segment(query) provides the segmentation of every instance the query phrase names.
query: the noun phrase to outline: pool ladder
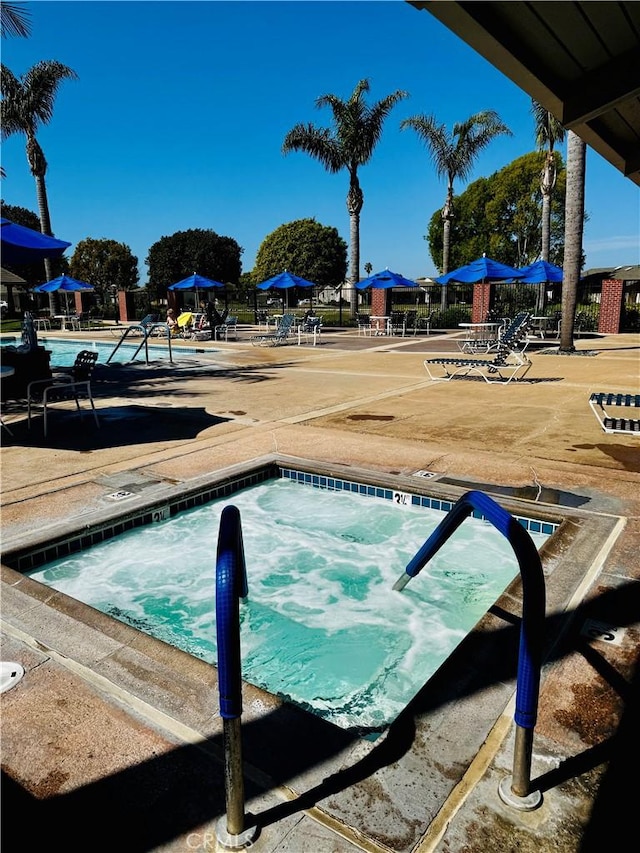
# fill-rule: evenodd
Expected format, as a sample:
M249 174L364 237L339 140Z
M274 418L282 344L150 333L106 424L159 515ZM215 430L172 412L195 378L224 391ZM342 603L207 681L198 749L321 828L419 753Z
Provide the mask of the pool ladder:
M523 609L520 634L515 711L514 716L516 727L512 776L504 778L499 785L499 795L506 804L523 811L535 809L541 804L542 796L540 790L531 790L531 761L533 742L533 733L537 718L545 613L545 588L543 571L538 551L525 528L489 496L477 491L470 491L461 497L408 564L404 573L393 586L394 590L402 590L420 571L467 517L476 510L508 540L518 561L523 587Z
M173 362L172 354L170 329L163 323L153 323L146 325L138 324L130 326L125 330L122 336L105 362L109 363L120 347L125 341L128 336L133 333L139 334L142 333L143 339L130 360L133 361L143 347L145 348L145 361L149 365L148 339L152 331L158 327L166 331L167 342L169 353L169 361Z
M534 729L537 715L545 615L545 587L541 561L535 545L525 528L505 510L483 492L471 491L461 497L411 560L392 589L401 591L419 572L470 514L476 510L508 539L517 559L523 584L523 613L521 623L514 720L516 727L512 776L504 778L499 785L499 795L506 804L523 811L537 808L542 800L541 791L531 789L531 761ZM241 738L242 690L240 636L239 599L248 595L248 586L240 514L235 506L227 505L221 513L216 566L216 608L217 656L220 714L223 720L226 814L217 823L217 840L221 847L230 850L239 850L251 845L258 832L257 826L245 828Z

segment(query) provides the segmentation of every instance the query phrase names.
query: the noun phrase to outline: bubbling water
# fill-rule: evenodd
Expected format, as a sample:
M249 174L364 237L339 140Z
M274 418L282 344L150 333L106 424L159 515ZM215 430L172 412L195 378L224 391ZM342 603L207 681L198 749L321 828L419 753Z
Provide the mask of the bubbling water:
M486 522L469 517L403 592L392 591L392 585L444 515L438 511L396 504L352 493L323 490L280 479L257 485L158 523L140 528L31 572L33 578L209 662L216 663L215 588L217 539L222 508L231 503L240 511L248 580L248 596L240 605L243 679L296 703L345 728L380 728L390 723L450 655L518 572L517 562L507 541ZM537 548L548 537L532 535Z

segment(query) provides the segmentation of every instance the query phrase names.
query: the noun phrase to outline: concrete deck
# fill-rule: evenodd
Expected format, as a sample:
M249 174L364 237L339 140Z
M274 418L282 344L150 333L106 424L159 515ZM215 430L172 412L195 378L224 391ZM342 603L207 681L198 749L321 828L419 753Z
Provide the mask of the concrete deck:
M236 342L197 345L216 350L214 363L177 356L174 364L97 367L94 386L102 427L53 410L45 442L39 420L27 431L24 410L9 405L2 413L14 436L2 431L2 555L123 510L106 499L115 490L128 487L142 503L202 483L215 472L241 469L259 458L311 459L353 472L366 471L407 488L418 482L417 471L436 472L433 487L454 496L484 484L500 502L565 519L565 535L542 559L548 582L547 649L533 749L532 786L543 794L540 808L526 812L505 804L498 795L499 783L511 773L514 750L513 702L519 607L518 585L510 588L451 660L381 738L374 741L355 737L247 685L244 692L245 827L258 829L249 842L258 853L389 853L509 853L582 853L604 843L624 848L635 826L628 790L636 768L638 688L640 497L640 436L604 434L587 403L592 391L640 393L640 335L578 338L579 355L563 356L532 348L533 365L525 380L500 387L477 380L429 381L422 359L456 348L451 336L369 338L346 332L324 333L318 346L251 347L246 329ZM2 566L1 658L24 666L25 678L2 695L2 834L8 850L60 845L67 851L215 851L226 816L222 724L219 719L215 669ZM114 341L109 331L84 335Z

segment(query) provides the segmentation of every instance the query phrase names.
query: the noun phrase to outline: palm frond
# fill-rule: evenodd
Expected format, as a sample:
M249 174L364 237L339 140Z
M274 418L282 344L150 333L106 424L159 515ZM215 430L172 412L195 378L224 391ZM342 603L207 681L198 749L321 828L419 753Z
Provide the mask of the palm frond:
M23 3L3 2L0 6L0 32L3 39L9 36L14 36L28 38L31 32L30 10Z

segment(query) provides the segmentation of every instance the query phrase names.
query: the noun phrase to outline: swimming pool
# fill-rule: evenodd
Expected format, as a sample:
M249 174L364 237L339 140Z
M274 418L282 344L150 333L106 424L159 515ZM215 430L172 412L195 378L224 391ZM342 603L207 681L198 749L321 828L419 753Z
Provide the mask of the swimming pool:
M250 594L241 607L243 678L342 727L375 730L387 725L452 653L517 574L517 563L506 541L482 519L470 518L403 594L391 591L396 578L452 504L446 500L336 477L280 467L277 478L253 477L222 486L219 493L200 495L173 507L157 507L145 517L138 516L23 557L25 570L33 559L30 577L211 663L216 661L215 610L215 558L220 512L231 502L240 509ZM539 548L556 528L548 521L521 518Z
M46 349L51 352L50 363L52 367L69 366L73 363L78 352L85 349L99 352L98 359L99 363L105 363L114 350L118 342L89 340L63 340L38 336L38 343ZM118 349L114 357L115 362L145 361L145 347L140 348L142 338L132 338L130 343L123 343ZM178 355L182 358L212 354L215 350L181 346L172 348L172 353L174 358ZM168 347L149 343L149 359L169 359L170 354ZM21 343L20 339L3 337L0 341L1 346L17 345Z

